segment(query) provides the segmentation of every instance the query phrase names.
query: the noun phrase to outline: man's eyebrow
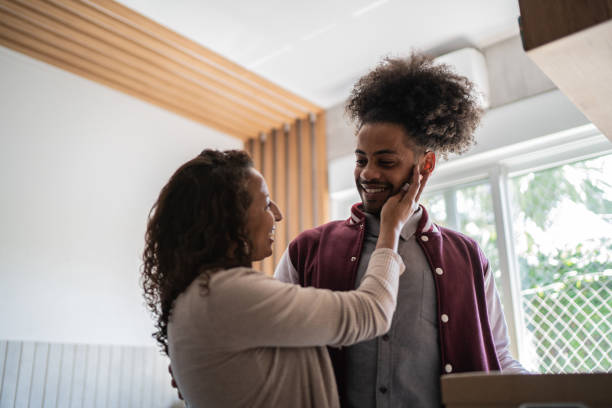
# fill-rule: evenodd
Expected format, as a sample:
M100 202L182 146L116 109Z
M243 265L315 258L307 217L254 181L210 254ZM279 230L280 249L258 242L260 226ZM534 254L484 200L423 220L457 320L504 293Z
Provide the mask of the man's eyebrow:
M389 149L381 149L383 150L379 150L373 153L373 155L395 154L398 154L395 150ZM367 155L366 154L364 151L357 149L355 150L355 154Z

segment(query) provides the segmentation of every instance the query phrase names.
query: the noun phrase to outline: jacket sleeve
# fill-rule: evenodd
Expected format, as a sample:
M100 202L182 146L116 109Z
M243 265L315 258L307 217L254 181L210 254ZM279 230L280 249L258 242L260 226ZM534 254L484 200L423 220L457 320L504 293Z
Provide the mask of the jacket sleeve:
M510 344L506 322L499 296L495 286L495 281L489 266L485 272L485 292L489 322L491 329L497 357L501 367L502 372L509 374L528 374L529 372L516 360L512 357L509 347Z
M291 261L288 248L284 252L275 270L274 274L274 278L282 282L288 283L299 284L299 276L297 271Z
M239 275L222 273L215 277L218 282L211 281L208 316L213 316L215 328L224 339L227 346L236 349L267 346L288 347L335 345L348 345L383 334L388 331L396 305L399 277L405 268L401 256L389 249L378 249L373 253L365 276L358 289L347 292L334 292L326 289L304 288L297 285L284 283L258 272L244 268Z

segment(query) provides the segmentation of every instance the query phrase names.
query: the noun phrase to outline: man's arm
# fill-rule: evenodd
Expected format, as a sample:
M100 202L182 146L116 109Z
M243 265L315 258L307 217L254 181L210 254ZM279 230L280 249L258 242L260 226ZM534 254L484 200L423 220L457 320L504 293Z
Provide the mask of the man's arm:
M497 356L501 366L502 372L509 374L527 374L529 373L518 361L514 359L510 352L509 347L510 342L509 340L507 327L500 299L495 286L495 281L489 266L488 265L485 275L485 292L489 322L492 333Z
M292 263L290 258L288 248L284 252L275 270L274 278L282 282L288 283L299 284L299 278L298 273L296 269Z

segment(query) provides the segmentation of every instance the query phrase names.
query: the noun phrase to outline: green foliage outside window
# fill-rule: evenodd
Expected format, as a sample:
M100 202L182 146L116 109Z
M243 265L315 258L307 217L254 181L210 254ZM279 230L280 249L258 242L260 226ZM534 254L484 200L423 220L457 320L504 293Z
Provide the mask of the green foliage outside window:
M529 174L512 179L515 235L517 239L517 253L521 279L522 299L526 329L532 345L538 372L579 372L610 371L612 367L612 216L612 156L579 162ZM561 229L555 225L575 225ZM558 237L560 233L566 234L566 238ZM550 245L564 240L564 244Z

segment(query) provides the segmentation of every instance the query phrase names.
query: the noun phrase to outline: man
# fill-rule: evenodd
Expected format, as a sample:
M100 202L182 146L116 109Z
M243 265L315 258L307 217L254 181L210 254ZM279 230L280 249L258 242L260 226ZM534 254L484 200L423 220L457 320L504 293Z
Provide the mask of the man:
M521 365L510 356L506 325L488 261L475 241L457 232L435 225L422 205L402 229L399 251L407 268L400 281L397 307L390 332L381 337L339 350L330 349L342 406L359 407L440 407L439 378L441 374L471 371L490 371L523 372ZM444 65L434 65L430 58L415 54L408 59L388 59L356 83L347 105L347 111L357 123L355 182L363 203L352 207L350 219L343 221L334 221L304 232L291 242L276 270L275 277L282 281L337 290L350 290L357 287L364 273L378 235L380 209L388 197L396 193L415 171L421 172L424 183L435 167L437 156L464 152L473 142L473 133L480 120L481 112L469 81L453 73Z

